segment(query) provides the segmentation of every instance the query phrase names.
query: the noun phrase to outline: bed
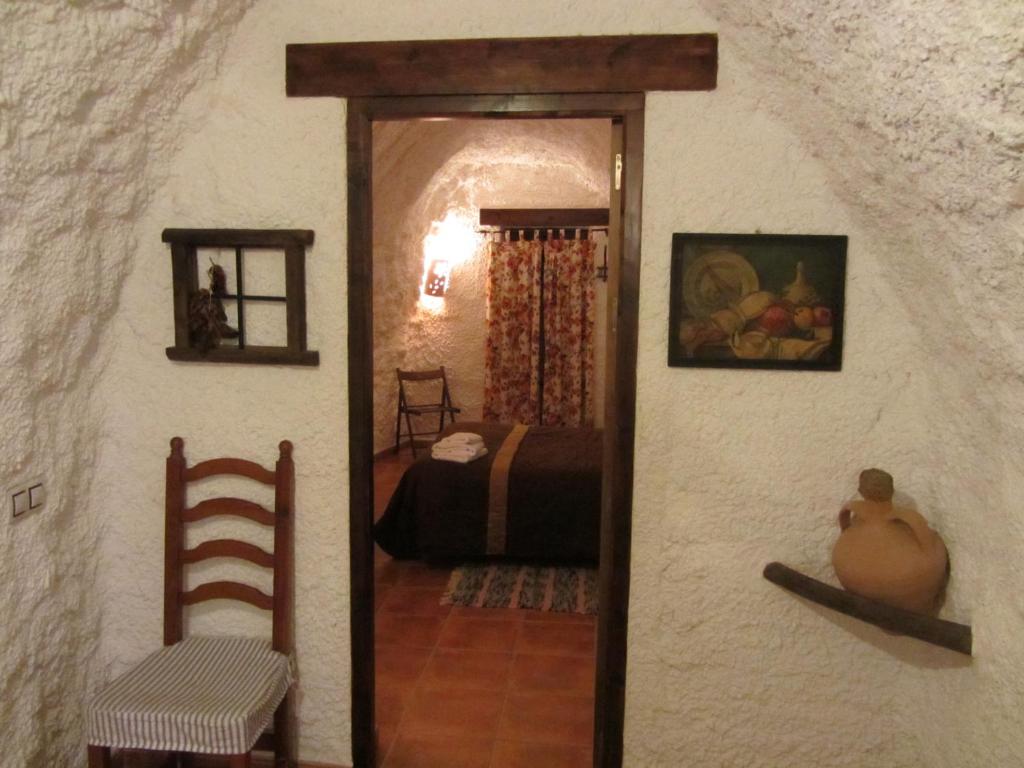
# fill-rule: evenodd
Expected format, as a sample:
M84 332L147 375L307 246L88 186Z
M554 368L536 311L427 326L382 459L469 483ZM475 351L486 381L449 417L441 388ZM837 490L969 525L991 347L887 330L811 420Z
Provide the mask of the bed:
M379 546L396 559L422 559L433 562L483 558L507 558L562 563L597 563L599 547L602 447L602 431L597 429L532 426L527 428L479 422L462 422L448 427L443 434L470 432L482 435L488 454L468 464L434 460L427 454L408 467L373 532Z

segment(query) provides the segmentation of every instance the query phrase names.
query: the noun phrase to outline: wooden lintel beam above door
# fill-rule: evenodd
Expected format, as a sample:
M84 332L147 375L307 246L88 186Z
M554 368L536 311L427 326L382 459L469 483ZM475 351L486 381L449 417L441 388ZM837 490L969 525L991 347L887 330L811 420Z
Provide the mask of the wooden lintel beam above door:
M290 44L286 48L286 91L288 96L364 97L406 95L589 93L714 90L717 80L717 34L678 34L572 37Z

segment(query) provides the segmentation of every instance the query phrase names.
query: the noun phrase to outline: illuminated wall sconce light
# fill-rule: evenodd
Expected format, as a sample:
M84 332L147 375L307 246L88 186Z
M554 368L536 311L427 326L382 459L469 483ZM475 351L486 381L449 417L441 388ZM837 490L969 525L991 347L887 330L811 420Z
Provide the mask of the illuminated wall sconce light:
M447 292L449 280L449 264L447 260L438 260L436 259L431 261L425 279L423 293L428 296L437 297L443 297Z

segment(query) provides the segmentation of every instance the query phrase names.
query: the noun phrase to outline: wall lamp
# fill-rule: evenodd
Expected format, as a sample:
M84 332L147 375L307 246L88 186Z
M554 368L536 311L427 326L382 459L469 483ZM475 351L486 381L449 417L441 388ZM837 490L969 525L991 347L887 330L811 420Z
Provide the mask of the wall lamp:
M449 282L449 262L445 260L434 259L430 263L425 279L423 293L428 296L437 297L444 297L447 291Z

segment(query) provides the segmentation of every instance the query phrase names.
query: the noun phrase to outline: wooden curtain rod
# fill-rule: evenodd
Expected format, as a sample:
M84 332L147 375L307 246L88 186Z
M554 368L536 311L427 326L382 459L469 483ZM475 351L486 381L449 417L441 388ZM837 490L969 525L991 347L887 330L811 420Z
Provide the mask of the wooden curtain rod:
M557 239L563 237L568 240L581 239L588 239L592 232L608 232L608 227L557 227L549 228L517 227L504 228L478 229L476 233L488 236L497 236L503 240L507 236L513 242L520 240L532 241L536 240L545 241L551 238Z
M605 208L567 208L563 209L480 209L480 226L492 226L504 229L518 229L523 230L538 229L585 228L607 227L609 223L609 210Z

